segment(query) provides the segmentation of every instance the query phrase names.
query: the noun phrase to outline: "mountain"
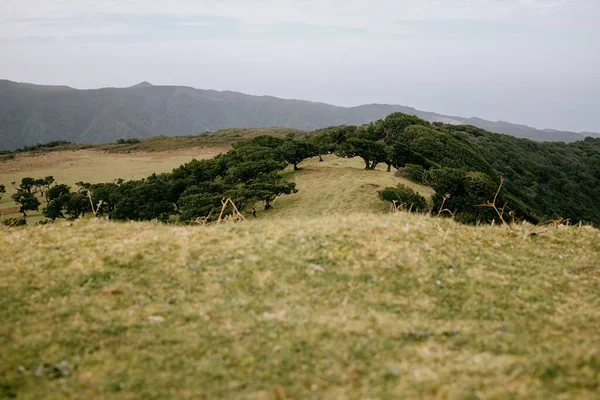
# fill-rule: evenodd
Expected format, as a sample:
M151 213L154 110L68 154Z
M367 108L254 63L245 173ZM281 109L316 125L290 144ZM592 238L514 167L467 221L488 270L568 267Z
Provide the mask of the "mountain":
M493 122L475 118L451 117L403 106L374 104L355 107L340 107L327 104L296 100L289 100L268 96L255 96L229 91L203 90L180 86L155 86L146 82L127 88L107 88L88 90L79 90L64 86L46 86L0 80L0 150L9 150L29 145L57 140L94 143L115 141L121 138L143 138L160 135L170 136L195 134L227 128L246 127L288 127L307 130L312 130L329 126L347 124L357 125L380 119L394 112L402 112L416 115L431 122L440 122L456 124L471 124L484 129L540 141L575 141L583 139L585 135L573 132L538 130L530 127L501 122Z

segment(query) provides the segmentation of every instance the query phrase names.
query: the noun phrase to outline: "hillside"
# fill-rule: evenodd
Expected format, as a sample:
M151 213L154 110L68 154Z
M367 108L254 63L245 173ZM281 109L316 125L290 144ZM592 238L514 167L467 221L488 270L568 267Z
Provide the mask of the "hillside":
M597 353L600 343L595 323L600 317L599 232L591 228L517 226L513 228L459 225L451 220L405 214L382 216L356 214L315 218L293 218L206 227L178 227L149 223L113 223L87 220L21 229L0 228L0 353L0 398L42 398L250 398L594 398L599 390L600 361Z
M252 127L286 127L304 130L311 130L336 125L358 125L381 119L393 112L402 112L416 115L429 121L459 124L466 123L496 132L509 134L541 141L574 141L583 139L583 135L574 132L542 131L527 127L500 122L496 123L479 119L467 119L420 111L410 107L374 104L348 108L297 100L286 100L268 96L254 96L228 91L201 90L188 87L168 86L156 86L146 83L127 88L109 88L90 90L78 90L63 86L43 86L0 80L0 150L10 150L33 144L62 140L80 143L99 143L113 142L120 138L144 138L161 135L174 136L216 131L225 128Z
M432 194L431 189L398 177L382 169L375 171L364 171L360 159L345 159L330 155L322 163L316 158L305 161L300 171L293 172L290 167L286 173L291 181L296 183L299 192L276 200L273 204L273 209L266 212L259 208L258 219L275 219L285 217L314 216L326 216L332 214L347 214L355 212L378 213L389 213L389 205L379 199L376 192L387 186L395 186L400 183L412 187L429 198ZM169 172L173 169L193 159L200 160L210 158L228 149L227 147L212 147L162 152L136 152L124 154L87 150L56 152L32 156L26 154L18 155L16 159L0 164L0 184L5 184L9 193L0 200L0 218L19 217L18 206L9 198L15 189L7 183L13 181L18 181L27 176L38 178L51 175L59 182L74 187L76 182L81 181L95 183L110 182L117 178L132 179L141 179L153 173ZM30 225L42 219L41 212L31 213Z

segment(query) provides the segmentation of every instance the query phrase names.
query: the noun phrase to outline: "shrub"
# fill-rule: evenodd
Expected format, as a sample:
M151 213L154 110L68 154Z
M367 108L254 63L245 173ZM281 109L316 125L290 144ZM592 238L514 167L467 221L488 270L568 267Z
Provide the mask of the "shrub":
M381 200L391 202L395 202L398 208L400 208L414 212L424 212L428 211L428 205L426 199L421 195L419 193L408 187L400 184L399 187L388 187L378 192Z
M27 222L25 218L9 218L5 220L4 219L3 224L8 227L13 227L26 226Z
M420 165L412 164L408 164L403 168L397 171L397 176L405 178L410 180L416 183L420 183L421 184L425 183L425 175L426 171L424 167Z

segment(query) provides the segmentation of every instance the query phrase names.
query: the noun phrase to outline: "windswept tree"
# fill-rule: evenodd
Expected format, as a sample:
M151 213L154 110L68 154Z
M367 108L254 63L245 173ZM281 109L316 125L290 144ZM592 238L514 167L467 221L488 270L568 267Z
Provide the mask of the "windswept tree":
M384 143L376 141L362 135L359 135L348 138L345 142L341 144L337 152L339 156L348 158L357 157L362 158L365 164L365 169L370 170L374 170L380 162L381 163L385 162L388 158L388 151Z
M168 221L175 211L175 203L172 193L172 183L169 178L168 174L154 174L147 178L137 181L131 181L125 182L118 186L116 198L116 203L112 212L111 217L118 220L151 220Z
M21 180L20 186L16 187L16 191L11 197L20 207L18 212L22 213L24 218L27 218L27 211L38 211L39 209L40 203L36 195L38 193L35 191L36 185L36 180L30 177L26 177ZM13 181L13 185L15 184Z
M266 175L248 184L246 189L248 192L249 197L259 201L264 201L265 205L264 209L267 210L272 207L271 203L278 197L284 195L288 195L299 191L295 188L295 183L286 181L279 175L273 172L272 174Z
M19 189L11 196L13 200L19 205L19 212L22 213L24 218L27 218L27 211L38 211L41 204L37 198L34 193L29 192Z
M53 176L46 176L48 177L37 179L36 179L34 184L38 191L40 196L44 198L47 206L48 202L49 204L48 192L52 186L55 182L55 180Z
M337 146L333 139L331 134L327 132L322 132L324 133L319 133L312 136L307 139L309 143L310 143L314 146L315 154L319 157L319 161L323 163L323 156L329 154L334 153L337 147Z
M413 115L398 112L389 115L383 120L378 121L374 126L378 137L387 144L390 145L395 142L400 135L409 127L414 125L429 126L429 122L426 121Z
M70 187L64 184L57 184L48 190L47 195L47 199L48 203L46 207L43 211L44 216L52 220L56 220L58 218L65 218L64 211L65 206L70 192Z
M297 140L291 139L286 141L277 148L277 151L285 161L293 165L295 171L299 169L297 165L305 159L315 156L318 153L316 147L308 141L304 140Z

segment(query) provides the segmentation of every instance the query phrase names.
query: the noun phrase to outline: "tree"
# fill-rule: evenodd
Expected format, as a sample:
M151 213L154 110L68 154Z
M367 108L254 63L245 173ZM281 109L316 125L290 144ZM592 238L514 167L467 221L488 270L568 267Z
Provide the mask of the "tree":
M389 115L383 120L379 121L375 124L375 128L378 134L379 138L387 144L391 144L410 126L416 125L429 126L429 122L412 115L397 112Z
M16 193L11 196L16 203L20 205L19 212L22 213L24 218L27 218L27 211L38 211L39 209L40 203L35 194L22 189L18 189Z
M91 211L91 206L88 198L85 194L77 192L72 192L68 194L64 207L65 207L65 212L69 215L70 219L76 219L81 216L85 216L85 213Z
M37 182L34 178L28 177L23 177L20 184L17 190L22 190L26 192L31 193L33 192L37 184ZM13 182L13 185L15 185L15 182Z
M277 151L285 161L293 165L295 171L299 169L298 164L307 158L315 156L318 152L315 146L313 146L310 142L303 140L296 140L292 139L286 141L277 148Z
M286 181L277 174L270 174L247 185L248 196L259 201L265 201L265 210L272 208L271 204L278 196L287 195L299 192L295 187L295 183Z
M184 222L192 221L200 217L209 217L210 215L217 216L222 206L221 200L225 199L225 193L228 187L221 178L213 182L203 182L187 188L178 200L177 205L180 212L180 220Z
M55 180L53 176L49 176L40 179L36 179L34 184L40 194L40 196L44 198L47 205L49 202L48 195L48 191L49 191L53 183L55 183Z
M56 220L58 218L65 218L64 213L64 208L69 196L70 192L70 187L63 184L59 184L54 186L47 191L47 205L43 212L44 216L52 220Z
M158 175L154 174L147 178L137 181L130 181L120 184L115 194L116 203L111 214L112 218L118 220L151 220L168 221L170 217L175 211L175 207L172 188L172 183L168 174Z
M333 140L331 134L325 133L320 133L312 136L307 139L314 147L316 155L319 156L319 161L322 162L324 161L322 156L328 154L335 152L337 146Z
M96 216L106 215L110 218L118 201L120 196L119 191L119 186L123 183L122 179L111 183L92 184L80 182L77 185L86 189L90 195L95 208L96 208Z
M238 148L247 146L254 147L265 147L275 149L282 145L286 140L280 137L273 136L267 135L259 135L249 140L241 141L235 144L233 148Z
M30 177L26 177L21 180L21 182L15 193L11 197L16 203L20 205L19 212L23 214L24 218L28 217L26 211L35 211L39 210L40 203L36 196L36 192L34 190L36 186L36 180Z
M352 158L353 157L361 157L365 163L365 169L370 170L374 170L378 164L387 160L388 153L386 147L383 143L375 141L364 137L356 136L348 139L346 142L342 143L338 151L338 155L342 157Z

